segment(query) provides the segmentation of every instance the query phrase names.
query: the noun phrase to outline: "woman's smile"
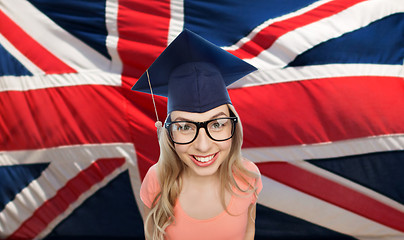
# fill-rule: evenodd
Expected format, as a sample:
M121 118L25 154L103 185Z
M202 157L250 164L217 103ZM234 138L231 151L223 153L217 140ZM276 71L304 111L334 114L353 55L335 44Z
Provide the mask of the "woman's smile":
M191 155L191 159L192 159L194 163L200 167L206 167L214 163L218 157L219 153L214 153L216 154L213 154L205 156L201 156Z

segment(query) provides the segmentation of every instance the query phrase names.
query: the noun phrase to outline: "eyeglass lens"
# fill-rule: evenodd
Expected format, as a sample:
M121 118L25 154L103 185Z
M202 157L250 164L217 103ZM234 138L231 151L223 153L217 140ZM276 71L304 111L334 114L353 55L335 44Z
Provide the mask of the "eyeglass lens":
M188 143L194 140L194 139L198 133L198 127L196 123L187 121L180 121L174 122L170 125L169 131L172 138L174 142L181 143ZM233 120L229 118L220 118L212 120L207 123L206 128L208 136L214 140L219 141L227 140L232 136L233 132Z

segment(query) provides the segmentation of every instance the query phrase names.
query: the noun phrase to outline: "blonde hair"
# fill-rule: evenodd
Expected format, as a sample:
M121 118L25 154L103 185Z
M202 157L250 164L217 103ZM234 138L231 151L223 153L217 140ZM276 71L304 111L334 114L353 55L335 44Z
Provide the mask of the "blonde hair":
M146 239L159 240L164 239L165 229L175 220L174 213L174 206L182 188L181 175L186 167L175 151L174 145L169 138L166 128L159 133L160 155L157 165L157 174L161 189L160 193L156 196L152 204L152 208L145 221L145 231ZM228 211L225 200L225 191L233 193L233 185L238 190L244 193L254 193L256 197L256 187L251 185L249 181L245 177L254 178L259 178L258 174L250 171L245 168L242 161L241 148L243 138L241 122L239 118L232 140L231 148L227 158L218 169L221 183L220 189L221 193L221 203L226 211L230 214ZM249 187L246 189L241 189L234 178L239 179ZM236 117L240 118L232 105L228 104L229 109Z

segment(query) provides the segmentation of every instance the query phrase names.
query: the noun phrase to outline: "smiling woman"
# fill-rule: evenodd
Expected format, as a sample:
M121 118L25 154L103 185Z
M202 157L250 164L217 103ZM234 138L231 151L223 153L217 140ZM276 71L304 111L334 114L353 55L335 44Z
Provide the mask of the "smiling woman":
M185 172L190 176L194 175L199 176L211 176L218 172L218 169L229 154L232 141L231 136L231 122L225 127L221 128L228 128L218 132L222 133L224 137L221 139L228 141L222 141L212 140L208 128L200 129L194 127L194 132L185 143L188 144L175 144L174 146L175 150L182 162L184 162L187 167ZM229 117L229 110L226 104L220 106L203 113L195 113L179 111L173 111L170 116L174 119L183 118L198 121L209 120L204 123L211 123L217 122L216 116L220 116ZM178 133L173 136L179 135ZM221 134L217 134L219 137ZM209 121L214 120L214 122Z
M140 196L144 204L145 216L145 232L148 239L253 239L255 231L255 206L258 194L263 189L259 171L255 164L241 157L242 133L241 122L230 100L226 87L245 75L255 70L255 68L191 32L184 30L167 48L142 76L131 90L149 92L168 97L168 115L163 129L159 129L160 157L157 163L149 169L142 184Z

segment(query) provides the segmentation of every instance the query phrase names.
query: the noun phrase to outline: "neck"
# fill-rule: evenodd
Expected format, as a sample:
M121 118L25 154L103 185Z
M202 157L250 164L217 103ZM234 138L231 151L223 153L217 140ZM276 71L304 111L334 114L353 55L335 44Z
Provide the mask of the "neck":
M192 171L186 170L183 175L183 180L188 182L189 183L194 183L199 185L200 186L211 186L212 184L216 184L220 181L219 172L217 172L213 175L205 176L201 176L194 173Z

